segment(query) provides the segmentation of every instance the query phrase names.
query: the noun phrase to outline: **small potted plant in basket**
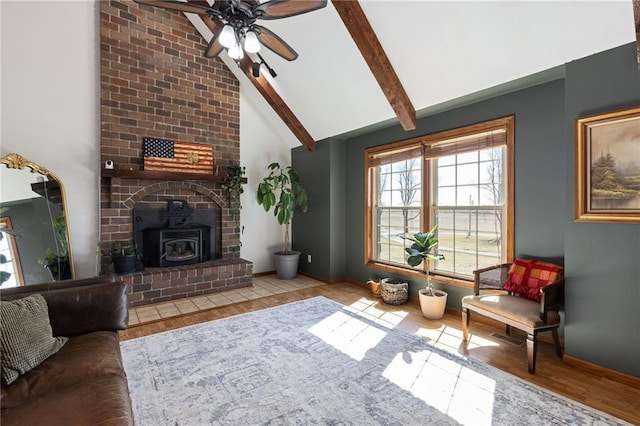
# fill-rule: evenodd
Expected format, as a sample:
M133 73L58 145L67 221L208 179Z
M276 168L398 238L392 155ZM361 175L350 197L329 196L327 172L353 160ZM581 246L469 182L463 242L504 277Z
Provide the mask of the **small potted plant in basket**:
M400 235L401 238L411 241L412 245L404 250L408 253L407 262L412 268L420 265L424 262L423 268L426 276L426 288L419 290L419 299L422 313L425 318L432 319L439 319L443 317L445 312L447 297L447 293L441 290L434 289L430 279L429 264L429 260L444 260L444 255L433 252L438 242L436 235L438 225L435 225L429 232L423 233L417 233L412 236L408 236Z
M376 279L370 279L366 282L370 287L371 292L374 297L381 297L382 283L384 279L380 278Z

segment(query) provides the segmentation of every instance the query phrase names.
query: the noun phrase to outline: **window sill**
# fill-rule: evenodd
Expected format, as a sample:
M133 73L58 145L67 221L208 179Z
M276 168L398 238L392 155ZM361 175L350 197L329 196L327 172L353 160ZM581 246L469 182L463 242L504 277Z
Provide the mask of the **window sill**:
M371 261L366 263L367 268L368 267L395 274L402 275L418 279L425 280L424 272L419 270L392 265ZM473 289L473 281L440 275L432 275L431 280L436 283L469 289Z
M457 287L468 289L473 289L473 282L467 280L438 275L431 276L431 281L441 284Z

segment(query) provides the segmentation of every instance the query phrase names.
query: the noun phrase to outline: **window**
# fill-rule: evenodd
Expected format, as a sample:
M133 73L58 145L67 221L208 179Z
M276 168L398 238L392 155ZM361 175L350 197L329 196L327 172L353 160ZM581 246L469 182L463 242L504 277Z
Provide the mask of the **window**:
M431 262L430 267L433 274L471 281L474 269L511 260L513 255L513 116L367 150L366 155L367 166L366 261L368 265L398 272L412 270L405 262L406 241L398 235L411 234L429 229L437 223L439 243L437 251L445 256L445 261Z
M12 226L10 218L6 217L0 217L0 288L14 287L24 285L23 277L14 236L12 230Z

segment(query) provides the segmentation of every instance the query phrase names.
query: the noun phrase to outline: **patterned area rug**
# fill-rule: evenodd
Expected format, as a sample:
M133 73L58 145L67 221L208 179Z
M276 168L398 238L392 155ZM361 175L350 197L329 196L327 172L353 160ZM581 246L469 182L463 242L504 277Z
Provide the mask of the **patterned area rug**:
M527 425L567 424L576 425L626 424L620 420L544 390L487 365L434 347L425 338L382 326L360 316L352 310L323 297L311 299L122 342L122 350L137 425L365 425L452 425L456 424Z

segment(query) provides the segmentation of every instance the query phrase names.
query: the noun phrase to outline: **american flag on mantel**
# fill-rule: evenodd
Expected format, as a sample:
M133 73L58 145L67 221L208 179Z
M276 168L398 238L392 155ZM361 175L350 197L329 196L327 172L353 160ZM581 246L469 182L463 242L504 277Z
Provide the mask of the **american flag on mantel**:
M148 137L143 137L144 149L144 170L166 171L188 173L213 174L213 162L212 147L208 145Z

